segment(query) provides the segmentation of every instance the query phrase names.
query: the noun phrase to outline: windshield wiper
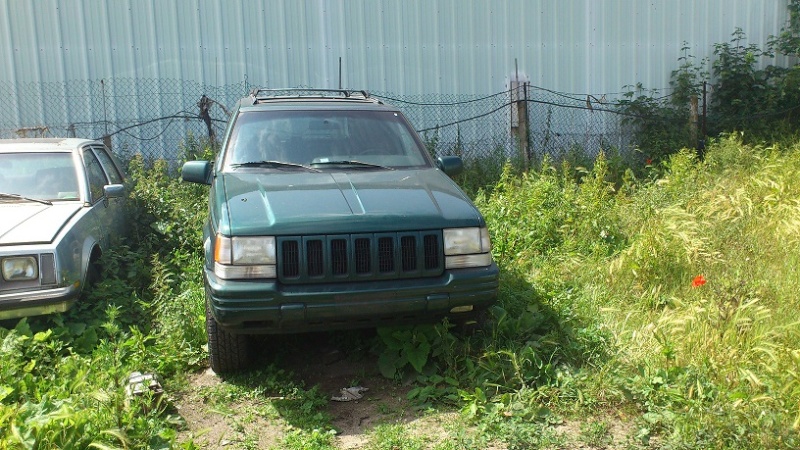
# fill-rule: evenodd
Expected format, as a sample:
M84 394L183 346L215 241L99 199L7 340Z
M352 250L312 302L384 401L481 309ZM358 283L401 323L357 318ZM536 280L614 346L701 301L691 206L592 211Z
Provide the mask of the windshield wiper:
M282 168L290 168L292 169L299 168L310 171L319 171L315 169L301 164L290 163L272 160L266 160L264 161L259 161L247 162L232 164L231 167L260 167L281 169Z
M394 170L393 168L364 162L355 160L333 160L331 161L318 161L312 162L312 165L345 165L358 167L369 168L377 168L385 170Z
M4 198L11 199L31 201L41 203L47 205L52 205L51 201L41 199L31 198L19 195L20 194L4 193L0 193L0 198Z

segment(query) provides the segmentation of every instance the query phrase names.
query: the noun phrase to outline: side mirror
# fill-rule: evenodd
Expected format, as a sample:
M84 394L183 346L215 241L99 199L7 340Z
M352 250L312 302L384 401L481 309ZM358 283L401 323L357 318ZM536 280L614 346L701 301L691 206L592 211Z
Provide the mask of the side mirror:
M202 184L211 184L212 163L208 161L188 161L183 165L181 173L182 179L184 181Z
M441 170L446 174L451 177L455 176L463 172L463 162L460 157L456 156L443 156L436 159L437 165L440 170Z
M103 186L104 196L107 198L119 198L124 196L125 192L125 188L123 184L112 184Z

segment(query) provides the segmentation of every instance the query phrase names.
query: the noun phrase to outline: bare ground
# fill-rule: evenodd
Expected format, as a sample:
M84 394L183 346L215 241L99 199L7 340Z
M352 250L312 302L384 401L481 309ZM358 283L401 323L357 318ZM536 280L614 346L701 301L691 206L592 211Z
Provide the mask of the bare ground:
M340 449L362 449L367 441L366 433L377 424L420 421L423 428L436 434L444 434L443 430L437 432L441 420L422 417L412 407L406 398L409 387L400 385L385 378L378 372L376 358L362 349L345 348L347 343L331 344L327 333L277 338L281 343L290 347L280 352L279 363L282 369L292 374L296 383L307 388L315 386L328 397L341 396L341 389L353 386L368 388L361 399L348 401L329 401L324 409L333 418L331 425L337 432L336 441ZM186 430L181 433L180 440L185 442L190 440L202 448L264 448L277 447L292 425L282 418L278 411L272 411L267 404L278 398L249 399L235 403L229 408L220 408L210 397L224 381L210 369L189 376L189 385L174 396L174 405L186 424ZM356 344L364 341L355 339Z
M449 438L449 429L460 427L461 416L457 411L428 413L416 410L406 396L411 388L386 379L379 373L376 357L364 349L354 349L349 345L367 342L367 339L352 339L347 336L335 343L328 333L276 338L282 348L275 362L292 377L296 384L308 388L315 386L328 397L339 396L342 388L359 385L368 389L361 399L344 402L329 400L323 409L332 419L331 426L337 431L336 444L339 449L364 449L369 442L369 433L377 424L400 423L413 424L407 428L411 432L425 437L432 446L441 440ZM283 439L294 427L275 404L283 398L266 396L234 400L222 406L216 396L222 395L220 387L225 381L211 370L207 370L189 376L189 383L173 396L173 405L185 423L185 428L179 436L179 442L192 442L196 448L211 449L260 449L279 448ZM625 417L606 417L602 419L610 424L611 441L607 445L591 447L580 440L581 422L567 421L556 427L556 433L566 436L565 444L558 447L563 449L621 448L632 432L629 422ZM263 355L256 368L271 362ZM260 352L269 352L272 346L265 343Z

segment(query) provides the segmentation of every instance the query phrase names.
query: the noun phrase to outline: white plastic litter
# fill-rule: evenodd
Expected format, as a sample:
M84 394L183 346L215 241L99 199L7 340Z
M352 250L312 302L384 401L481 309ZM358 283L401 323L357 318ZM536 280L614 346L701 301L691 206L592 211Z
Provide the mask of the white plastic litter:
M158 405L162 398L164 390L157 375L152 373L141 373L137 371L130 374L125 390L126 394L125 403L129 406L133 397L145 397L146 393L150 392L151 397L149 399L152 403L140 405L146 410Z
M369 390L368 388L359 386L344 388L340 390L340 396L332 396L330 400L342 402L346 402L360 399L363 397L363 393Z

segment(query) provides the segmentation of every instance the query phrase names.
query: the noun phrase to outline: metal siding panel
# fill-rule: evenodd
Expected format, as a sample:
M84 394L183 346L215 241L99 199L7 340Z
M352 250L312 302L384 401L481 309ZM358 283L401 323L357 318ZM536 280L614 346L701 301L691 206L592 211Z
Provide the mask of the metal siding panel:
M108 79L156 79L158 89L184 97L185 80L215 86L239 83L246 79L250 84L269 87L296 86L339 87L339 57L342 57L342 86L398 94L485 95L503 90L516 65L535 85L562 92L597 95L619 93L625 86L641 82L646 88L668 90L670 72L676 68L684 40L697 60L713 56L714 43L728 42L735 27L742 27L751 42L763 47L769 35L778 33L788 17L784 0L650 0L624 0L600 2L593 0L511 0L497 3L480 0L380 0L269 0L257 2L126 0L76 0L67 7L55 0L36 2L0 0L0 62L0 82L14 85ZM115 98L104 108L94 104L89 113L78 113L79 108L53 107L18 90L10 104L40 103L39 112L5 113L3 120L28 125L59 119L65 122L95 121L107 114L110 120L128 120L176 113L160 103L148 111L139 100L154 93L142 86L133 98ZM138 117L121 117L133 105Z
M85 67L87 74L86 78L90 80L97 80L110 77L114 74L111 62L112 56L109 27L112 23L106 14L107 4L103 1L95 1L93 2L81 2L80 7L75 8L76 13L82 14L82 27L73 31L76 37L80 36L86 51L86 59L82 63Z
M146 2L85 0L76 8L64 8L54 1L38 3L35 12L29 2L4 1L8 24L2 56L14 60L14 68L2 72L5 80L57 81L83 77L147 77L196 80L217 85L238 82L245 76L266 85L338 85L338 57L343 57L343 76L349 86L400 92L416 92L483 93L503 87L516 58L535 83L570 92L612 92L635 82L659 88L668 87L669 72L675 67L682 41L687 41L696 57L713 56L713 43L726 42L737 25L745 30L751 41L762 46L768 35L777 33L786 17L784 1L721 0L700 2L682 0L594 2L589 0L484 2L479 0L403 1L375 1L271 0L260 3L232 4L216 0L193 2ZM83 29L73 33L76 23Z

